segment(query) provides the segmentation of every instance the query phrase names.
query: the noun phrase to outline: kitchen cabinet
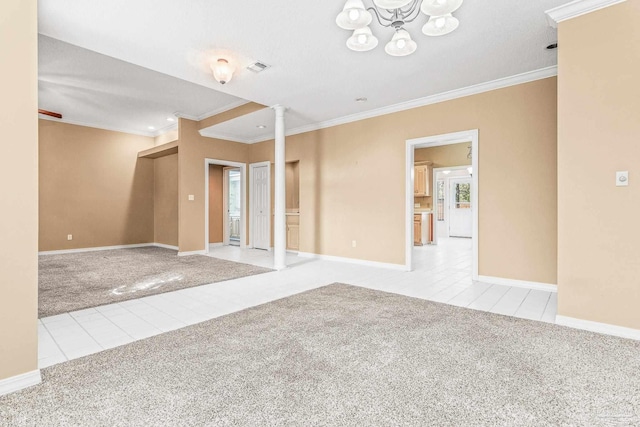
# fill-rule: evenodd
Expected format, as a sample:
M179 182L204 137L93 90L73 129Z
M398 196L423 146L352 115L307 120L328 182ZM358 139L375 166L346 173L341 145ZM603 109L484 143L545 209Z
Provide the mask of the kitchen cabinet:
M288 250L299 250L299 214L288 214L286 217L286 246Z
M418 246L422 245L422 224L421 215L419 214L414 214L414 245Z
M429 244L433 241L433 214L430 212L424 212L420 213L414 213L414 246L419 246Z
M414 197L426 197L431 196L431 181L432 171L433 171L431 162L425 162L421 163L416 163L414 166Z

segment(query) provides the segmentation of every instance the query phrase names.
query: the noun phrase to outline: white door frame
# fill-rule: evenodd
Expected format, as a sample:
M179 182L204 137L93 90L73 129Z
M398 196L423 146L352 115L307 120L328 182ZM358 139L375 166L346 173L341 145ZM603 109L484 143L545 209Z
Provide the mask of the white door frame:
M269 179L269 184L267 187L267 195L269 210L268 235L271 236L271 161L264 161L249 164L249 201L250 199L249 208L250 223L249 232L249 247L254 248L253 239L253 234L255 229L254 224L255 219L254 215L255 215L253 199L254 189L254 168L267 166L267 172ZM272 251L271 243L268 244L268 250Z
M449 191L447 195L449 199L449 210L448 208L449 219L451 219L451 211L456 208L451 207L455 204L454 195L451 190L452 183L459 181L463 181L468 182L472 184L472 176L467 177L463 176L455 176L447 178L447 184L449 187ZM447 227L448 227L447 237L451 237L451 230L450 232L451 225L451 221L448 221ZM473 186L471 185L471 197L473 193ZM455 237L466 238L466 236L453 236Z
M230 214L228 207L229 207L229 172L233 170L238 170L238 167L227 166L223 166L223 229L223 246L227 246L230 245L230 230L229 226Z
M434 183L433 202L433 214L434 232L432 238L432 244L436 245L438 244L437 227L437 211L438 207L437 190L436 186L437 184L437 176L438 172L449 170L449 171L466 170L471 166L467 165L463 165L461 166L455 166L447 167L433 168L433 178L432 182ZM447 205L446 202L443 210L445 218L447 218L448 212ZM449 185L449 178L447 177L444 179L445 183L445 187ZM472 195L475 190L472 186ZM447 196L448 194L448 190L446 190ZM448 227L448 219L447 221L447 229ZM447 233L448 236L448 230Z
M240 248L246 248L246 164L242 163L216 159L205 158L205 217L205 254L209 254L209 165L217 165L227 167L240 168L241 203L241 209L240 244Z
M478 129L406 140L405 175L406 200L405 221L405 269L410 272L413 268L413 224L414 202L414 160L415 148L426 148L467 142L471 142L472 148L472 188L476 190L472 192L473 227L472 236L472 280L478 280L478 246L479 236L478 232L479 212L478 200L479 190L479 169L478 165L479 153L479 134Z

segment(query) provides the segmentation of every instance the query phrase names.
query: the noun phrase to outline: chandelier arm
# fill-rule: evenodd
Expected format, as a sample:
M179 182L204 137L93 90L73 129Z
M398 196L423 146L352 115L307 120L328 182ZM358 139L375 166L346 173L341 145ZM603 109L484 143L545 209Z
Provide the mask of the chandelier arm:
M407 10L400 9L400 12L401 10L403 16L407 16L407 17L413 14L417 8L421 5L422 1L423 0L414 0L410 3L406 9Z
M380 25L387 28L391 26L392 24L391 19L389 19L381 15L375 6L367 8L368 11L372 11L376 17L376 18ZM384 24L381 20L388 21L390 22L388 24Z
M407 12L406 13L404 20L407 24L412 22L420 16L420 10L418 6L422 4L422 0L416 0L413 4L411 10ZM415 16L411 17L412 16L415 12Z

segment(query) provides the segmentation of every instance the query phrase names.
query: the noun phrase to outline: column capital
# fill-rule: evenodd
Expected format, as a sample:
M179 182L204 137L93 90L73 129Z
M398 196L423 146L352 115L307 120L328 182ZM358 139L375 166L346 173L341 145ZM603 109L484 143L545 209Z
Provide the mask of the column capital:
M283 113L289 109L289 108L279 104L276 104L270 107L270 108L274 110L277 113Z

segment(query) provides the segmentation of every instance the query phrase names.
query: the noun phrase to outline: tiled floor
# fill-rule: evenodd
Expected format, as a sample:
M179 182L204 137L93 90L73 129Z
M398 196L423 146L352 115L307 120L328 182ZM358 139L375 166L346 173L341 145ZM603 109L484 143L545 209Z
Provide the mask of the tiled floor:
M162 333L335 282L341 282L464 307L535 320L554 322L557 302L555 293L475 282L471 281L471 241L466 239L441 240L439 245L416 248L414 256L415 271L407 272L336 262L299 258L294 253L287 256L289 268L279 272L274 272L176 291L41 319L39 323L39 366L42 368ZM236 247L212 247L210 256L268 267L272 267L272 252L240 249Z

